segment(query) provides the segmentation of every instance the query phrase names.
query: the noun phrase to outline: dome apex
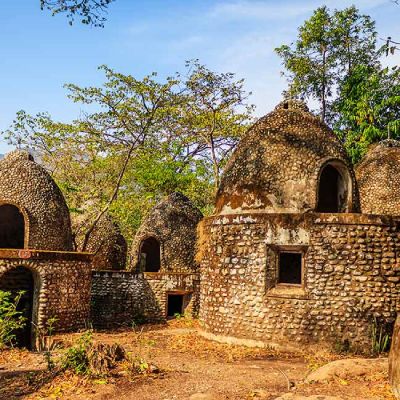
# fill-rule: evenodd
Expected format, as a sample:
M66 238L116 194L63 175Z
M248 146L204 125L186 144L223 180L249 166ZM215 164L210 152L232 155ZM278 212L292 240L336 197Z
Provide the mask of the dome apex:
M300 100L294 99L288 99L279 103L275 108L275 110L285 110L294 111L309 112L309 109L305 102Z
M4 159L8 161L34 161L34 158L30 152L26 150L17 149L12 151L8 153L4 156Z
M216 212L226 214L247 211L260 211L274 213L297 213L316 210L319 199L318 188L320 175L323 168L329 164L338 171L338 178L346 182L346 207L342 204L340 210L352 211L358 209L355 179L353 171L341 142L331 129L309 112L305 104L297 100L289 100L279 104L274 111L259 119L247 132L238 145L227 165L221 179L221 183L216 198ZM336 171L331 171L333 176Z

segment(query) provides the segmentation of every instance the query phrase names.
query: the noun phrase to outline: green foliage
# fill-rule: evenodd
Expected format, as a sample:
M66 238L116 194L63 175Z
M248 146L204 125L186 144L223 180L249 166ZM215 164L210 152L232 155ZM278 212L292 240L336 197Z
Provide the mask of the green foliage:
M104 15L109 4L115 0L40 0L41 9L47 9L51 11L53 16L60 13L66 13L70 26L74 21L75 17L78 16L83 24L101 27L104 26L105 19Z
M32 149L52 175L64 193L73 218L73 227L77 245L81 242L80 250L84 250L90 233L103 213L110 212L115 218L128 240L132 238L142 218L154 204L166 195L178 190L185 194L206 214L212 206L215 190L218 185L220 172L238 141L251 122L253 107L247 103L248 95L244 90L242 80L235 80L233 73L220 74L213 72L195 60L186 64L186 72L161 80L155 72L141 79L119 73L105 66L99 67L105 74L105 83L99 87L80 87L76 85L66 85L71 100L90 109L78 119L70 123L56 122L47 114L42 112L33 117L23 111L19 112L12 126L2 134L11 144Z
M61 363L63 370L70 370L77 374L84 375L90 374L89 359L88 352L93 343L91 331L86 331L80 336L75 345L67 349L62 359Z
M389 351L391 340L391 331L393 327L392 325L389 325L390 328L388 330L388 325L382 323L374 316L371 326L371 353L376 356L377 356L385 352Z
M26 322L26 319L21 311L18 311L17 307L20 300L24 293L23 291L17 292L19 293L13 296L10 292L4 291L0 291L0 349L9 346L15 345L16 336L16 332L24 327Z
M369 145L388 137L399 138L400 116L400 75L399 68L383 68L379 60L387 47L378 48L375 23L369 16L360 14L359 10L353 6L342 10L331 11L326 7L318 8L309 19L299 29L298 38L292 46L284 45L276 49L282 59L289 85L288 95L308 99L317 100L320 104L321 118L332 124L336 134L340 137L353 163L357 163L365 153Z
M138 355L133 355L132 353L128 353L126 359L127 363L126 368L127 373L133 378L138 374L142 375L155 373L159 373L160 369L155 365L150 362L145 358Z
M291 46L284 45L276 49L277 54L281 57L285 70L284 75L288 78L289 87L287 95L307 99L312 99L318 101L320 105L321 118L331 120L336 116L332 115L331 104L336 95L336 90L357 65L374 65L378 62L379 54L376 50L376 38L375 23L369 16L360 14L359 10L354 6L341 10L330 11L327 7L323 6L314 11L313 15L300 26L297 39Z
M53 339L53 335L58 318L54 316L49 318L48 318L46 322L45 327L40 329L37 327L36 331L37 337L37 351L42 352L49 371L53 371L55 369L56 365L54 361L52 352L58 347L56 342Z
M364 154L370 144L386 138L400 139L400 71L398 67L381 69L360 65L355 67L352 73L342 84L340 94L334 106L338 116L334 128L343 141L349 155L354 163L358 162Z

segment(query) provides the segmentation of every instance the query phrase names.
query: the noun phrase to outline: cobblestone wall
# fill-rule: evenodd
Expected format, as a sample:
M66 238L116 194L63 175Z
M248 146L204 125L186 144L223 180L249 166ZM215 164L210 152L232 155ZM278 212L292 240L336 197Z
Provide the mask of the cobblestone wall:
M16 150L6 155L0 162L0 204L14 204L24 216L25 228L25 248L61 251L72 251L72 237L69 211L64 198L60 190L46 170L35 162L30 154L25 151Z
M109 214L104 214L91 233L85 250L94 254L92 265L93 269L98 270L122 270L126 268L127 254L127 243L117 223L112 218ZM77 241L79 250L82 250L84 238L80 236Z
M33 322L41 328L45 326L48 319L56 316L57 322L55 326L57 331L77 330L86 326L89 320L91 273L91 256L86 253L31 251L5 250L0 250L0 289L2 289L2 276L17 267L24 267L32 272L34 280Z
M133 321L138 322L163 322L166 318L167 294L178 292L185 295L187 300L186 311L193 316L197 316L199 305L199 274L159 273L137 273L126 271L92 271L91 314L93 323L96 328L105 328L123 325L131 326Z
M154 237L160 244L161 272L173 272L177 273L198 272L198 266L194 261L196 241L196 227L202 216L201 212L195 207L187 197L182 194L177 192L168 196L153 208L138 230L133 241L131 249L131 254L130 269L138 272L140 268L140 255L142 242L149 237Z
M378 214L385 214L400 215L400 141L391 139L387 139L371 146L367 153L355 169L360 196L361 207L363 213Z
M382 323L393 322L400 305L400 238L398 221L388 217L369 216L357 214L260 214L214 216L204 220L200 228L201 268L202 283L200 297L201 306L200 315L206 331L216 335L266 341L275 340L305 341L314 340L341 341L348 339L351 343L362 345L370 340L370 328L374 316ZM304 252L303 285L277 285L277 256L280 246L301 248Z
M346 212L358 212L359 204L354 173L345 151L339 139L328 126L321 122L319 118L309 112L305 104L297 101L285 101L277 106L274 111L259 119L248 131L241 140L225 168L216 197L216 213L231 214L254 210L274 213L305 212L316 209L318 201L317 190L321 168L333 161L346 182Z

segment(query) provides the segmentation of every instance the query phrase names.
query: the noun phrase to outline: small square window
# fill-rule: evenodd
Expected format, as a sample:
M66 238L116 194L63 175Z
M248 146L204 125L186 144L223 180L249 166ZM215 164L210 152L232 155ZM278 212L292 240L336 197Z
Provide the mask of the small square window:
M278 283L289 284L302 284L302 253L288 252L279 252L279 264Z

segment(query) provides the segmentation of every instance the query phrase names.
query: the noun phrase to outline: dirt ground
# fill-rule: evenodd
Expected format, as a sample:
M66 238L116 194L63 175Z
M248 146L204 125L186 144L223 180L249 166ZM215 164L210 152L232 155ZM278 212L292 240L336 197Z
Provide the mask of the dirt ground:
M62 399L113 400L127 399L156 400L220 400L224 399L241 400L274 399L286 393L309 396L313 395L336 396L342 399L363 400L394 400L388 384L386 371L375 371L358 378L338 379L322 384L306 384L301 382L309 372L331 361L343 357L321 348L303 348L291 352L227 345L208 341L199 335L194 321L172 321L166 326L148 326L144 329L129 330L92 334L96 343L117 343L123 346L130 360L143 360L144 373L132 373L131 362L127 361L120 362L106 377L91 377L76 375L71 372L49 372L43 354L35 353L24 350L9 350L0 352L0 399ZM55 337L65 349L79 338L79 333ZM52 357L56 360L62 356L64 349L58 349Z

